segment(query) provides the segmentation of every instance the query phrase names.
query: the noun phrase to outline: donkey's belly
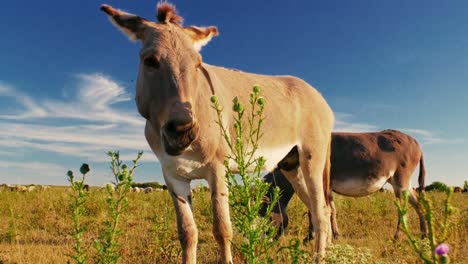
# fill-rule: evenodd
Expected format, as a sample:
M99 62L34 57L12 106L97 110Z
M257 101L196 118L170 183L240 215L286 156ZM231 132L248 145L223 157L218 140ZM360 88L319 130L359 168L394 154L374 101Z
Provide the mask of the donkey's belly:
M346 177L332 177L331 182L331 187L333 191L339 194L346 196L357 197L366 196L380 190L390 177L393 176L393 172L389 172L388 175L383 175L379 177L371 178L364 176L365 177L351 175Z
M265 164L263 168L262 169L269 172L273 171L281 160L286 157L289 152L297 145L296 143L292 143L290 144L285 144L280 146L270 147L266 147L262 148L257 151L255 156L258 157L262 156L265 160Z

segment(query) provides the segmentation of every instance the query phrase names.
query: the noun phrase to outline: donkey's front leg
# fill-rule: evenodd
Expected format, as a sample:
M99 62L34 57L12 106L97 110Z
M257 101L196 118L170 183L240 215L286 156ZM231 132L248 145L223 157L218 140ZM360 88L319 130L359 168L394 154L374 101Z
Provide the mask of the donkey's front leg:
M229 193L226 180L224 175L225 175L224 167L221 165L214 165L212 173L208 177L208 181L211 191L211 195L213 214L213 234L220 248L221 263L232 263L231 242L233 236L229 210Z
M196 263L196 259L198 235L197 228L194 219L192 210L191 199L190 181L175 179L172 177L167 177L165 176L166 184L173 200L176 211L178 232L179 239L182 249L182 263L187 264L192 264Z

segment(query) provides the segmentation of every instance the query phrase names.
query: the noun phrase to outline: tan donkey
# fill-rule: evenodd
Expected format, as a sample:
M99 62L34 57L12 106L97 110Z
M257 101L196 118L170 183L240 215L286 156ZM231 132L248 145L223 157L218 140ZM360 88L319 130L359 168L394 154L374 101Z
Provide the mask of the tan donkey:
M231 244L232 232L229 212L228 195L223 161L229 150L216 123L216 113L210 106L210 96L217 95L221 106L230 106L233 98L237 96L244 102L248 102L251 89L256 83L262 87L262 94L268 105L265 109L264 135L260 142L259 154L266 158L265 170L272 170L293 148L297 147L300 166L303 173L289 176L290 180L306 205L314 214L312 218L317 236L315 251L324 254L327 243L331 241L328 204L330 139L334 120L332 111L319 92L302 80L291 76L269 76L245 73L203 63L199 50L218 34L217 27L183 27L181 18L170 3L158 4L156 23L105 5L100 8L108 15L111 21L131 39L141 41L142 47L139 53L140 63L136 91L136 101L139 113L146 119L145 136L150 146L160 161L164 178L173 200L177 215L178 232L182 250L182 263L196 263L196 254L198 234L192 211L190 191L190 182L194 179L206 179L211 189L214 222L213 234L220 247L220 256L223 263L232 262ZM225 110L224 115L225 127L232 127L233 115Z

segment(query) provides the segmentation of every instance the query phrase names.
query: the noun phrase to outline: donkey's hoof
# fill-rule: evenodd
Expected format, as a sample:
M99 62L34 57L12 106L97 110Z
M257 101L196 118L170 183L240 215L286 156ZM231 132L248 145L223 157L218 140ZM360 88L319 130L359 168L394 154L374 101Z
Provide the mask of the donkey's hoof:
M315 237L315 233L309 233L308 235L304 237L303 242L303 244L305 244L314 239Z
M338 240L338 239L341 235L341 234L337 232L338 233L333 233L333 238L334 240Z

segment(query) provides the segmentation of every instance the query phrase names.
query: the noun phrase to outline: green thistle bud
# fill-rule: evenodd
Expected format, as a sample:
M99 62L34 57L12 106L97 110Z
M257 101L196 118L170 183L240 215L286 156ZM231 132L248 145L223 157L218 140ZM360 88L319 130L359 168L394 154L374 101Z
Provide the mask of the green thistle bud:
M259 85L255 85L253 88L254 93L258 94L258 92L259 94L261 90Z
M81 175L82 174L87 174L90 170L90 168L88 164L84 163L80 168Z
M215 104L219 101L218 100L217 96L211 96L210 100L211 102L211 103Z
M261 98L258 98L257 102L260 106L264 106L265 102L265 99L263 97L259 97Z
M236 104L234 104L233 107L233 111L237 112L238 113L242 113L244 110L244 108L242 104L238 103Z
M70 169L67 173L67 175L70 181L73 180L74 176L72 171Z
M266 162L266 161L263 156L262 156L258 158L258 166L261 168L263 168Z
M121 173L123 174L119 174L118 176L118 180L120 181L123 181L125 177L125 174Z
M124 173L125 177L128 173L128 168L126 164L123 164L121 167L123 171L122 172L123 175Z

